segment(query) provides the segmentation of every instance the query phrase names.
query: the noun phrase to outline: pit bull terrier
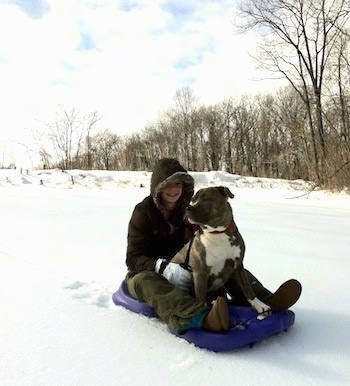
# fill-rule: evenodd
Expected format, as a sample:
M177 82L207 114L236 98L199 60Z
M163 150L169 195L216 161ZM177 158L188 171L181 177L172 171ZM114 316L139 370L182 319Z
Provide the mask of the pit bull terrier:
M186 211L187 217L190 223L196 224L199 228L192 240L188 243L173 257L172 262L189 265L193 273L194 289L196 297L206 305L208 292L216 291L223 287L229 278L233 275L239 284L247 300L258 313L267 313L270 308L256 297L244 270L243 261L245 250L244 241L233 219L232 209L227 199L235 197L227 187L218 186L200 189L194 196Z

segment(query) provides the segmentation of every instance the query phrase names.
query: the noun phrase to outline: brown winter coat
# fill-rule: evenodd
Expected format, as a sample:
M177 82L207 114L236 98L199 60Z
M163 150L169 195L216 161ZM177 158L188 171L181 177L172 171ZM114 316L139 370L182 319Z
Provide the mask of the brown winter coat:
M192 234L192 228L184 219L185 210L189 203L194 191L194 180L180 164L176 159L161 159L152 172L150 195L141 202L135 206L128 226L127 251L126 262L129 272L129 276L145 270L154 271L156 260L161 257L170 260L182 247ZM171 181L181 181L183 184L183 192L175 210L167 221L162 214L162 208L160 200L160 196L162 189ZM170 234L171 228L175 228L175 231Z

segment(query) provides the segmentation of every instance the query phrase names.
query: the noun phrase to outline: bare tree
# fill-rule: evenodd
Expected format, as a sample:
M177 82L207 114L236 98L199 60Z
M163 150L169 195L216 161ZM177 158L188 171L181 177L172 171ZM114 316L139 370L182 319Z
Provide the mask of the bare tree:
M235 129L233 122L235 121L233 120L235 109L235 105L233 99L229 98L222 101L217 104L218 110L221 116L221 120L223 127L223 132L221 140L220 138L221 147L221 151L223 155L223 163L222 167L227 171L234 174L234 166L233 157L234 159L235 146L232 141Z
M87 168L90 169L92 168L92 156L91 139L90 141L91 133L92 129L93 131L93 126L101 119L97 113L97 112L91 113L93 114L83 116L81 135L79 142L78 141L79 145L77 149L79 152L81 140L84 136L86 137L87 155Z
M182 141L178 141L180 146L185 150L186 159L185 166L189 169L196 169L197 159L196 161L197 156L196 152L198 136L197 137L196 128L198 124L197 99L194 95L192 89L188 87L183 87L185 88L178 89L174 99L175 105L173 118L174 118L173 124L178 125L178 128L181 129L182 135Z
M283 172L282 177L288 179L299 178L308 179L312 173L309 166L313 164L312 159L312 151L310 144L308 133L308 126L307 113L305 105L296 92L290 85L277 91L275 102L275 111L278 118L278 128L280 132L281 149L278 157L278 161L283 164Z
M47 131L46 135L50 142L57 159L58 164L65 169L71 169L74 167L79 167L83 166L79 162L79 158L82 151L82 145L85 138L87 139L87 154L88 160L87 164L88 168L91 167L91 160L90 137L91 131L96 122L100 119L97 113L95 112L89 115L80 113L79 109L73 108L69 111L62 108L57 112L55 121L47 124Z
M90 138L90 161L95 168L100 169L104 169L109 170L113 168L118 170L120 167L118 160L117 162L119 150L121 152L121 145L122 141L120 137L116 134L111 133L107 129L98 133Z
M349 0L258 0L246 0L241 3L240 8L241 13L240 26L243 31L258 27L264 36L263 40L260 46L260 55L257 59L261 66L269 70L283 75L297 92L304 102L308 112L309 126L314 152L316 177L320 179L319 163L326 157L326 142L324 126L322 102L325 73L329 68L329 59L334 49L336 41L343 33L345 26L349 19L350 13L350 7Z
M214 170L220 170L222 164L222 160L224 153L222 150L222 139L225 133L225 122L222 115L219 107L214 105L202 109L202 141L205 140L203 144L203 149L202 153L206 156L208 164L209 169Z
M257 134L257 129L258 125L257 120L258 115L255 107L252 98L247 95L243 95L233 108L232 119L230 127L230 136L231 148L234 149L232 156L233 169L235 173L251 175L256 173L255 166L257 163L258 147Z
M328 80L327 89L330 96L328 102L327 121L343 143L349 143L350 139L350 57L349 34L346 36L341 36L337 42L335 55L331 58L333 71L328 74Z

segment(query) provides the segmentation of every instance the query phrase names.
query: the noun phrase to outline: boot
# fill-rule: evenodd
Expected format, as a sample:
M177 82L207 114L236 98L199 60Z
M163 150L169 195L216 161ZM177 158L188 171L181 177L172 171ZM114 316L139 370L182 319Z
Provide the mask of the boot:
M281 285L274 294L264 302L272 308L282 308L287 309L296 303L299 298L301 294L302 288L300 282L294 279L290 279Z
M223 297L219 297L214 301L211 309L204 320L202 328L209 331L216 332L229 331L229 317L228 306L226 301Z

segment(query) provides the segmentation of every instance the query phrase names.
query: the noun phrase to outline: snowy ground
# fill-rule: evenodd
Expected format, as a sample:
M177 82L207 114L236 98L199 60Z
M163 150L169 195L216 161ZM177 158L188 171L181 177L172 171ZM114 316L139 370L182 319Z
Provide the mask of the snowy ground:
M35 172L0 170L0 386L79 385L185 385L189 384L212 385L350 385L350 279L349 237L350 233L350 197L344 194L331 194L321 191L304 194L309 186L302 181L291 181L246 178L221 172L193 173L198 187L213 185L228 185L236 196L231 202L238 225L247 245L245 265L272 291L291 276L303 283L303 295L293 309L296 315L295 325L288 331L249 348L222 353L215 353L200 349L170 334L162 322L132 313L111 303L111 296L125 276L125 257L127 225L133 206L148 194L150 174L145 172L127 172L39 171Z

